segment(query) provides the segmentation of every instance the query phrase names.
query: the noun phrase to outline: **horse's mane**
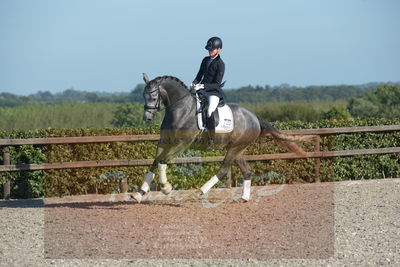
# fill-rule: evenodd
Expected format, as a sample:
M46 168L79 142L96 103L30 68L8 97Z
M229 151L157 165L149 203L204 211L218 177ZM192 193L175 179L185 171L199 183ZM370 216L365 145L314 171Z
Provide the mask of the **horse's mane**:
M185 83L180 80L179 78L172 76L160 76L155 78L149 83L154 84L152 83L158 84L166 80L171 80L175 81L185 88L188 88Z

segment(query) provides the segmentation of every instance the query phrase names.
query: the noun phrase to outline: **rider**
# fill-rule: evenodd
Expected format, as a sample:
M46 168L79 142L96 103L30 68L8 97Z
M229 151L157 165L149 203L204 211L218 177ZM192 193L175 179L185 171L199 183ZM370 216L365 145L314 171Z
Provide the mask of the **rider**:
M222 40L218 37L211 37L207 42L205 49L208 50L209 56L205 57L202 61L198 72L196 77L192 83L193 87L196 91L200 90L199 93L205 94L207 98L209 105L208 104L207 118L210 118L218 106L219 102L225 98L225 95L221 88L223 87L222 80L224 75L225 69L225 65L222 59L219 54L222 48ZM208 123L207 128L212 131L215 129L215 124L213 120L207 119Z

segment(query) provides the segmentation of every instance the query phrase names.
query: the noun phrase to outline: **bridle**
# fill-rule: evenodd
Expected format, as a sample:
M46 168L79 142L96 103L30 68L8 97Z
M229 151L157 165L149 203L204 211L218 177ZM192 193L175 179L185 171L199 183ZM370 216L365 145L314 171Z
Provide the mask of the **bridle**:
M154 106L152 106L145 104L144 106L144 110L147 111L154 110L156 111L151 113L153 113L162 111L168 108L173 106L185 98L190 95L191 96L195 99L196 99L196 94L192 89L187 91L187 94L186 94L173 103L169 105L165 105L164 108L161 109L161 92L160 85L158 85L157 88L149 92L146 92L146 93L151 95L152 93L156 92L158 93L157 98L157 100ZM144 92L143 95L145 94Z
M154 106L150 106L146 104L144 106L144 110L156 110L156 112L159 112L161 109L161 93L160 86L156 86L158 87L154 90L150 92L147 92L147 94L151 95L152 93L158 91L157 100ZM145 95L145 93L142 94Z

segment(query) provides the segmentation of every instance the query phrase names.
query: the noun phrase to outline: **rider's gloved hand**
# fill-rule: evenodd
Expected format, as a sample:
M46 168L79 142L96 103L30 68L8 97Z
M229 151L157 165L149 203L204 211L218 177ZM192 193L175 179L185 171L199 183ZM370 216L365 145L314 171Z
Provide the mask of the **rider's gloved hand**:
M204 84L196 84L195 83L194 88L196 91L204 89Z

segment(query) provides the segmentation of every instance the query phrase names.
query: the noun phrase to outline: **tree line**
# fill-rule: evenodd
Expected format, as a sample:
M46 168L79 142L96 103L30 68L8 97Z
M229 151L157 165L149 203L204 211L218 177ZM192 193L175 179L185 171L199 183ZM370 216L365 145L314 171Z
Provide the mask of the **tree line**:
M224 89L227 97L227 102L240 102L253 103L276 102L307 101L317 100L326 101L334 101L344 99L350 99L367 92L373 92L382 84L376 83L370 83L362 85L345 85L323 86L296 87L285 84L273 87L267 86L247 86L236 89ZM34 94L25 96L21 96L10 93L0 93L0 107L10 107L26 105L47 104L86 103L127 103L136 102L143 103L142 93L143 93L144 84L138 84L130 93L112 93L90 92L82 91L71 88L59 93L52 93L48 91L40 91Z
M162 118L162 114L158 114L156 120L150 124L144 123L142 119L143 113L142 88L138 88L125 98L132 99L128 102L86 102L81 98L75 99L81 92L77 91L75 95L73 91L68 92L70 102L57 104L54 100L44 104L38 104L10 106L0 106L0 130L7 130L18 129L22 130L54 128L58 129L85 128L123 128L128 127L139 128L158 127ZM321 120L345 120L351 118L400 118L400 84L380 84L375 91L368 91L348 99L338 99L334 101L314 100L306 100L250 102L245 102L246 98L238 98L237 102L246 107L265 121L274 122L300 121L307 122L313 122ZM248 92L252 89L254 94L261 91L268 91L268 88L248 88L229 91L231 97L240 92ZM281 90L272 88L271 92ZM274 96L270 93L269 100ZM100 97L108 98L104 94ZM325 90L329 93L334 90ZM291 89L295 91L302 89Z

